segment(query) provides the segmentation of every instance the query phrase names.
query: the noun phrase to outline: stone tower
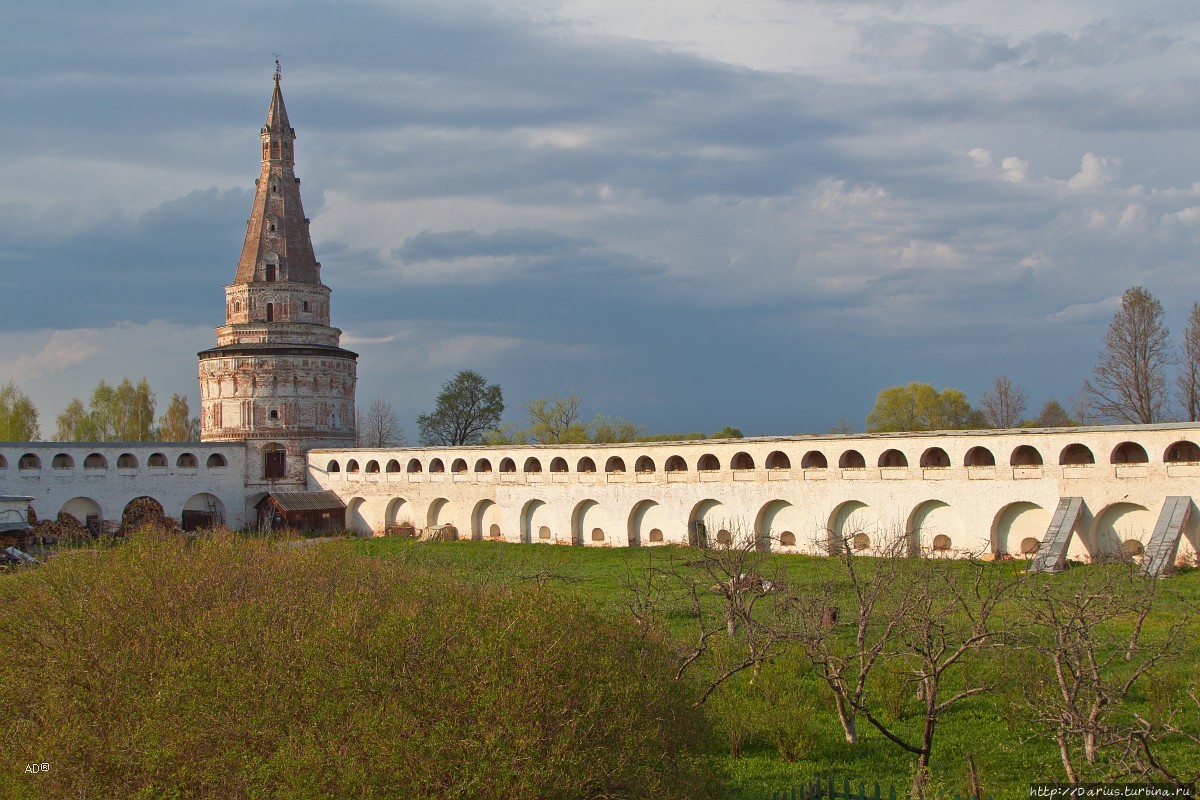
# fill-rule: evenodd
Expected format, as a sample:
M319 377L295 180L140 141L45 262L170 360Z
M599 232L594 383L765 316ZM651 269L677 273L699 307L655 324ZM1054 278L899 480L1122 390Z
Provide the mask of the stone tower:
M289 122L280 87L281 76L277 62L272 97L262 133L262 164L245 239L233 283L225 287L226 322L216 329L217 347L198 353L202 412L202 441L246 441L247 488L295 490L305 487L305 453L317 447L352 447L355 442L356 354L339 347L341 331L330 326L330 289L322 283L295 174L293 145L297 135Z

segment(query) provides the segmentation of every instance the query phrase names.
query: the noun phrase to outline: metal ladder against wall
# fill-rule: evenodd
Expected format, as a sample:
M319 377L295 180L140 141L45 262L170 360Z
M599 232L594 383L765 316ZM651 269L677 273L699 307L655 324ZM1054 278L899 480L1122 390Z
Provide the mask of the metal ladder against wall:
M1188 496L1167 496L1150 540L1145 551L1140 572L1151 577L1161 577L1172 567L1178 549L1183 530L1188 521L1192 506L1192 499Z
M1074 527L1083 509L1083 497L1062 497L1030 568L1030 572L1056 572L1062 569L1065 563L1067 550L1072 537Z

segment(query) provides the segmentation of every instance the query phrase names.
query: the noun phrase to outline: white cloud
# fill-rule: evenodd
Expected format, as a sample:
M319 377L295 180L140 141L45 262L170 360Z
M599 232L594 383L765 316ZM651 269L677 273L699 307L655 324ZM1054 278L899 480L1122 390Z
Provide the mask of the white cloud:
M188 395L193 413L198 411L197 351L216 345L212 327L186 326L155 320L139 323L126 322L100 328L50 329L27 331L0 331L0 351L7 355L0 363L0 384L13 379L30 397L39 411L43 437L51 437L54 431L54 419L74 396L86 401L99 380L116 383L127 377L135 381L145 376L157 395L159 412L163 411L173 393Z
M86 361L97 353L98 347L93 338L97 332L93 329L80 329L69 331L57 330L40 332L19 338L34 343L44 335L49 334L38 351L17 355L10 360L0 361L0 374L8 375L8 379L24 384L48 374L59 373ZM10 354L16 349L6 349Z
M1162 216L1162 221L1163 225L1178 224L1191 227L1200 224L1200 206L1189 206L1177 212L1173 212L1167 213Z
M992 167L994 164L990 152L984 148L976 147L968 151L967 155L977 166L984 167Z
M1111 319L1112 314L1120 306L1121 298L1118 294L1096 302L1073 304L1046 316L1046 321L1050 322L1073 323L1092 323Z
M1014 156L1010 156L1002 159L1001 166L1004 179L1011 182L1022 182L1027 180L1029 164L1028 162Z
M1096 189L1106 186L1115 178L1121 163L1119 158L1106 156L1100 157L1089 151L1083 155L1079 171L1067 181L1067 187L1074 189Z

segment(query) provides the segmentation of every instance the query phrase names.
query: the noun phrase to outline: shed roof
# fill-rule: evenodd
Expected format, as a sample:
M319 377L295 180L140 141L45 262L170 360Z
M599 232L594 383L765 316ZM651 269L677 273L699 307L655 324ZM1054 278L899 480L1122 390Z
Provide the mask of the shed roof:
M333 491L317 491L315 492L301 492L271 493L267 495L280 509L286 512L309 511L341 510L346 508L345 504Z

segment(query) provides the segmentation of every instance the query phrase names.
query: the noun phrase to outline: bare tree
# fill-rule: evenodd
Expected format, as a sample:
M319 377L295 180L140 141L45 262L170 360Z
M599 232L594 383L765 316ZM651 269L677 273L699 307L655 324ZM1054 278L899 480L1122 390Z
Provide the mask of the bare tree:
M907 558L908 536L881 537L870 559L852 555L851 538L828 546L837 556L838 576L815 590L810 583L790 585L784 576L763 579L762 542L746 536L727 538L718 535L717 547L696 546L644 579L626 582L635 591L629 607L641 625L661 624L664 609L687 616L695 626L695 636L681 652L678 676L703 663L707 670L699 705L731 677L779 658L803 653L830 690L848 743L857 742L856 718L864 718L894 744L918 758L913 787L915 797L924 788L938 724L947 710L969 697L994 690L993 679L966 669L978 652L999 645L1007 637L996 610L1024 577L1001 564ZM878 687L868 677L879 667L904 677L921 704L920 730L914 737L907 722L890 720ZM845 621L839 621L841 606L849 608Z
M638 624L661 629L666 611L688 617L693 628L687 644L681 646L677 680L690 670L704 666L710 670L695 705L702 705L725 682L747 669L757 670L763 663L779 654L783 642L773 626L763 624L755 609L771 596L779 581L763 577L766 554L761 541L739 524L727 524L712 542L704 531L692 538L700 544L673 552L664 564L651 564L644 576L630 574L625 578L626 603Z
M407 444L405 435L392 406L389 402L380 398L375 398L370 403L365 414L360 411L355 414L359 421L356 431L356 447L387 448Z
M1056 740L1066 780L1072 784L1152 771L1153 745L1163 728L1149 723L1126 704L1136 684L1145 680L1154 668L1177 654L1176 645L1187 621L1176 621L1161 637L1146 637L1146 623L1159 591L1158 580L1136 574L1134 565L1111 565L1086 571L1081 578L1061 576L1029 583L1020 603L1027 626L1027 645L1037 656L1020 685L1034 720Z
M1132 287L1124 292L1121 303L1104 337L1105 349L1099 354L1092 379L1084 382L1083 393L1089 416L1105 421L1149 424L1162 421L1165 416L1168 399L1166 369L1176 358L1164 322L1161 302L1143 287Z
M967 668L973 656L983 650L999 646L1008 637L997 610L1024 578L998 564L969 563L966 577L959 563L942 559L908 559L910 569L899 584L900 594L879 612L899 617L896 643L884 655L915 685L917 697L921 704L919 737L903 737L899 725L882 720L875 701L859 702L855 707L879 732L902 749L917 756L911 795L921 796L927 779L937 726L945 712L967 698L994 690L995 684L982 675L976 676ZM947 680L954 671L961 674L957 682Z
M686 598L687 606L695 626L692 642L685 650L677 678L706 655L717 655L715 673L705 687L696 705L704 703L712 693L726 681L746 669L755 669L778 653L780 641L771 628L757 623L754 609L769 593L776 583L762 577L764 555L760 541L742 526L731 524L728 539L718 534L716 542L708 542L708 536L700 537L706 544L687 553L673 576ZM719 599L715 605L707 600L714 595Z
M1127 748L1132 754L1131 761L1143 769L1136 771L1144 777L1164 778L1178 788L1194 789L1200 778L1200 771L1194 759L1187 756L1168 756L1163 745L1184 745L1174 750L1189 754L1200 747L1200 723L1196 722L1200 706L1200 686L1194 683L1182 692L1188 699L1180 703L1177 696L1166 698L1166 713L1161 720L1151 720L1137 714L1138 727L1131 735ZM1186 720L1189 716L1192 724L1188 726Z
M1200 421L1200 303L1194 303L1189 315L1183 338L1181 367L1176 379L1180 402L1187 421Z
M857 743L857 709L864 703L869 675L898 634L901 615L880 613L903 579L907 544L904 535L877 542L875 552L882 557L868 560L854 554L853 541L856 531L831 544L834 534L829 531L827 541L822 543L839 565L837 577L817 587L785 587L786 601L780 604L777 621L781 637L798 645L833 695L835 709L848 745ZM839 627L854 627L854 643L847 647ZM850 591L847 596L843 582L849 582Z
M1001 375L996 378L992 389L983 393L980 398L979 408L989 428L1004 429L1017 427L1025 410L1026 396L1024 390L1015 385L1007 375Z
M856 717L863 718L895 745L918 758L911 793L919 797L926 782L939 722L948 709L966 699L995 689L993 680L966 668L979 652L998 646L1008 637L997 610L1025 577L1000 564L908 557L910 534L880 537L869 559L851 555L853 535L829 548L837 558L839 578L850 586L849 597L841 590L848 612L843 623L836 609L837 587L813 593L811 587L788 587L784 590L790 613L777 637L799 644L834 696L836 708L848 742L857 741ZM907 724L883 713L886 702L878 683L868 680L872 672L881 669L903 677L920 703L918 734L913 736ZM853 626L853 641L836 628Z

